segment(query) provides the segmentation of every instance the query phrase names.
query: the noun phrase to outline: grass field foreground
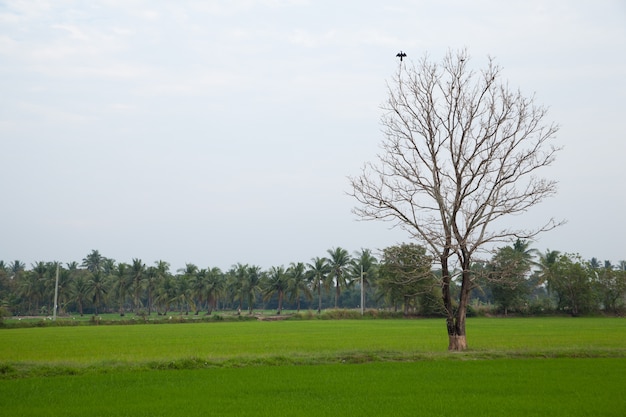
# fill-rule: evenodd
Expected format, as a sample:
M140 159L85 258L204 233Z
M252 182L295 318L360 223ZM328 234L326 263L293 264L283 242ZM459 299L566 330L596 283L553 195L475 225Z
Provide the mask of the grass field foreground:
M588 416L621 417L626 415L626 398L623 394L626 361L622 359L562 359L516 359L457 361L425 361L406 363L383 363L229 368L152 372L117 372L105 374L0 380L0 409L4 415L15 417L46 416L80 417L129 416L169 417L178 416L313 416L317 417L386 416L513 416L565 417Z
M469 351L448 354L443 320L370 320L247 322L114 326L45 327L0 330L0 414L9 416L181 416L349 416L555 416L626 416L625 380L626 368L626 320L615 318L565 318L499 319L476 318L468 320Z
M462 359L500 357L626 357L626 320L617 318L566 318L494 319L477 318L468 320L469 351L461 354L446 352L447 340L443 321L438 319L418 320L318 320L263 322L237 322L158 325L59 327L0 330L0 377L76 373L93 370L122 369L166 369L274 364L319 364L345 361L354 362L448 358Z

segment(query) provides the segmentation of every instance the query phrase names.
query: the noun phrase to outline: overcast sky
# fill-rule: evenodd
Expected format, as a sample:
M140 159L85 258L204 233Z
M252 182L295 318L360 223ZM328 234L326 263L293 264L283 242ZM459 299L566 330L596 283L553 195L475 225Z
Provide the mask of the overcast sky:
M186 263L227 269L237 261L269 267L325 255L327 249L340 246L352 252L366 247L375 250L406 241L407 235L388 224L358 221L350 211L357 202L348 196L348 175L357 175L364 162L374 158L381 140L380 106L386 97L386 83L398 67L395 54L402 49L415 62L426 53L439 61L448 49L467 48L477 70L489 55L495 57L509 83L551 109L547 119L561 125L556 142L565 146L553 167L543 173L559 181L559 195L514 221L529 228L553 216L569 223L541 237L533 246L543 251L548 248L616 262L626 258L626 147L624 121L626 114L626 3L622 0L479 1L269 0L146 1L114 0L68 1L0 1L0 260L25 262L28 268L36 261L80 261L93 249L122 263L138 257L151 266L157 260L169 261L175 271Z

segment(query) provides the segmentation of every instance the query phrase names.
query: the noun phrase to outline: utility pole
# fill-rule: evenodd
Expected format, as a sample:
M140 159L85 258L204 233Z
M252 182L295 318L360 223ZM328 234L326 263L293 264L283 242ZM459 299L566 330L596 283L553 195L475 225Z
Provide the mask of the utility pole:
M361 265L361 276L360 280L361 292L361 314L363 317L364 313L364 288L363 269L363 265Z
M53 321L56 321L57 313L58 290L59 276L59 265L57 262L56 270L56 274L55 289L54 298L53 317Z

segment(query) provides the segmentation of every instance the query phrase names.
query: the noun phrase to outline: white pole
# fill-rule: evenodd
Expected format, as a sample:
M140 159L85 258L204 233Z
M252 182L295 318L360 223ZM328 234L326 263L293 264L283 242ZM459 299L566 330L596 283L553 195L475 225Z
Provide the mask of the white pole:
M56 321L57 313L58 290L59 274L59 265L57 262L56 275L55 289L54 298L54 304L53 317L53 321Z
M364 286L363 271L363 267L361 264L361 314L363 317L364 313Z

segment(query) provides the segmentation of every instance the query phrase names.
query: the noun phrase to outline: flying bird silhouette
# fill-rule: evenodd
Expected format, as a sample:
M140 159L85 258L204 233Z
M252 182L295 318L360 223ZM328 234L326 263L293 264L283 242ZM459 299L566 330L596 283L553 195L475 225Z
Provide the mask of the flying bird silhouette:
M405 52L400 51L396 56L397 57L399 57L401 62L403 61L403 58L407 56Z

